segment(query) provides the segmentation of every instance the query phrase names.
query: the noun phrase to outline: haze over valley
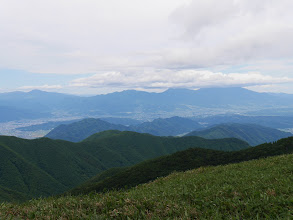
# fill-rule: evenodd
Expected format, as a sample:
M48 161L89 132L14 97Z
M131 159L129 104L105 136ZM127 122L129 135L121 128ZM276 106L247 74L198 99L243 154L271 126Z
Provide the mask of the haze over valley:
M217 124L216 119L222 117L221 123L237 122L248 123L261 123L277 129L284 129L290 131L292 119L292 111L293 95L269 93L260 93L241 88L211 88L207 89L192 90L184 89L170 89L161 93L153 93L130 90L102 95L87 97L76 96L57 93L52 93L35 90L30 92L24 92L4 93L0 94L1 105L0 107L1 115L0 117L1 125L0 133L4 135L13 135L26 138L33 138L45 136L52 129L63 123L69 123L86 118L100 118L114 122L114 124L123 124L127 126L133 123L149 122L159 118L169 118L177 116L191 119L206 126ZM35 126L32 130L24 128L31 125L40 125L39 128ZM289 120L288 122L284 124L285 120ZM46 126L40 126L45 123ZM273 124L274 121L278 123Z

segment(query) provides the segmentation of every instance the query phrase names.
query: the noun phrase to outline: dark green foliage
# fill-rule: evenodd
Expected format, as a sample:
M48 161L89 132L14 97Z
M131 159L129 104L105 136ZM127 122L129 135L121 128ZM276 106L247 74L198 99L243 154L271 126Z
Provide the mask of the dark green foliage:
M237 138L248 142L251 146L255 146L263 143L276 141L282 138L285 138L293 135L292 133L285 132L275 129L258 125L252 124L238 124L235 123L231 124L225 124L217 125L214 127L205 130L197 131L193 131L185 136L197 136L209 139L224 138Z
M104 155L99 159L106 167L125 166L137 163L144 160L172 153L192 147L197 147L220 150L239 150L249 147L246 142L236 139L209 140L199 137L184 137L180 138L176 137L161 137L127 131L121 132L105 138L101 138L101 135L110 133L108 131L101 134L95 134L79 144L87 145L88 152L93 155ZM100 147L91 147L97 140ZM113 155L117 155L114 158Z
M203 167L182 173L175 172L164 178L160 178L150 183L141 185L126 191L113 191L102 194L93 194L77 196L70 196L33 200L21 205L5 203L0 204L0 218L7 219L125 219L293 219L293 195L292 180L293 168L292 164L293 154L285 155L224 166L210 167Z
M102 181L117 174L129 169L129 167L113 167L115 168L111 168L105 171L100 173L87 181L85 185L89 186L90 185L94 185L98 182Z
M96 141L104 138L114 137L112 136L117 135L121 133L121 131L115 130L105 130L107 131L103 131L90 136L83 140L82 142L92 141Z
M105 179L100 178L104 175L100 175L88 182L70 191L73 194L82 194L94 191L100 191L128 187L132 187L155 179L158 177L165 176L175 171L183 171L196 168L203 166L213 166L239 162L271 156L293 153L293 138L282 139L275 143L264 144L259 146L239 151L231 152L227 152L196 148L178 152L168 156L164 156L159 158L143 162L132 167L123 170L117 173L113 172L111 177L109 172L104 174Z
M16 191L14 191L10 189L0 186L0 194L1 198L0 202L1 204L1 200L4 201L8 201L16 203L19 202L23 202L31 198L30 196L23 193L20 193Z
M27 198L38 196L48 196L54 193L63 192L66 188L62 184L49 174L43 170L23 155L11 148L0 142L0 157L1 155L0 164L0 186L23 194L27 195ZM0 201L5 198L0 193Z
M226 150L237 150L249 147L247 143L236 139L208 140L198 137L186 137L182 138L164 137L158 137L147 134L142 134L131 132L108 131L89 137L86 141L78 143L74 143L66 141L44 138L32 140L28 140L12 137L0 136L0 186L28 195L30 197L47 196L63 192L72 188L78 185L101 172L114 167L121 167L130 166L145 160L169 154L192 147L199 147ZM2 198L0 193L0 201L3 201L6 197Z

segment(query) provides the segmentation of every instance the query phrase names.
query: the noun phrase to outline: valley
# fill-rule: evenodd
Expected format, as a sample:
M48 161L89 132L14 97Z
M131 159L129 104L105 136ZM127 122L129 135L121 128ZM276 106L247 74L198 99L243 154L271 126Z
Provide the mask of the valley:
M292 143L293 117L290 113L291 106L284 111L275 111L275 105L290 101L292 97L288 96L283 100L269 94L263 94L237 88L229 89L205 89L197 91L176 89L168 90L162 93L152 93L133 91L125 91L91 97L79 97L70 95L38 91L0 95L0 100L21 112L18 100L28 100L22 113L28 115L20 120L15 118L6 111L1 115L0 132L0 209L0 218L17 209L19 214L13 213L12 217L38 218L39 214L44 212L32 213L28 216L21 212L21 207L30 206L35 201L45 204L51 201L63 203L63 199L78 202L78 198L87 198L90 205L96 195L106 196L114 192L116 198L134 190L160 181L164 184L169 184L167 180L176 174L182 175L189 170L200 170L219 169L223 166L237 166L243 163L262 163L263 158L276 158L282 154L289 161L293 152ZM117 217L116 208L110 207L114 209L109 212L104 210L97 215L104 218ZM57 213L52 213L48 216L65 216L66 211L61 208ZM184 215L181 211L176 214L172 211L169 216L176 217ZM28 114L29 109L39 111L38 115ZM175 188L187 187L177 181ZM196 181L191 177L187 177L186 183ZM240 101L235 94L231 95L231 91L244 98ZM18 203L24 204L13 208L9 205ZM222 216L228 213L212 210ZM282 215L286 215L288 208L282 209ZM175 104L172 99L175 96L179 98ZM196 216L188 209L188 216ZM152 211L152 216L163 216ZM267 100L260 105L256 104L261 100ZM189 191L185 196L190 197L193 193ZM277 169L287 169L278 165ZM256 175L252 171L246 175ZM136 217L142 216L134 211ZM218 95L224 95L220 101ZM218 190L222 190L221 186L216 186ZM168 206L174 202L168 200ZM149 213L143 209L140 213ZM202 211L198 216L205 216ZM206 178L214 178L206 174ZM242 216L245 210L241 209Z

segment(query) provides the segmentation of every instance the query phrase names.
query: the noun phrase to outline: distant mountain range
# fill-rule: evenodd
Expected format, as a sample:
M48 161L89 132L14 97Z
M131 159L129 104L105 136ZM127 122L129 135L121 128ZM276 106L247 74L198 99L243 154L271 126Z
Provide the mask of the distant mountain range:
M16 120L31 119L36 119L41 118L50 117L53 116L49 113L40 112L33 110L26 109L14 107L15 106L0 106L0 123L3 122L7 122Z
M198 131L193 131L185 136L197 136L209 139L232 138L232 137L240 139L245 141L251 145L251 146L255 146L263 143L276 141L282 138L285 138L293 135L292 133L284 132L279 130L258 125L252 124L221 124L210 128Z
M171 117L173 118L160 119L156 119L150 122L145 122L137 125L127 126L112 124L99 119L86 119L69 124L64 125L60 125L47 134L46 137L53 139L60 139L74 142L78 142L98 132L109 130L132 131L142 133L147 133L158 136L174 136L182 134L189 136L198 136L210 139L231 138L238 138L247 142L252 146L281 139L287 137L292 136L293 134L275 129L254 124L241 124L235 123L215 125L206 128L201 124L190 119L178 117Z
M259 112L259 115L266 115L269 111L269 115L293 115L293 95L276 94L268 93L258 93L242 88L208 88L199 90L177 89L170 89L161 93L151 93L132 90L88 97L82 97L71 95L56 93L52 93L36 90L26 93L22 92L0 93L0 101L2 108L6 107L13 108L24 113L28 111L36 112L35 117L45 117L49 118L55 116L64 117L69 115L74 116L87 117L91 116L100 117L127 117L143 119L152 119L161 117L184 116L193 116L206 114L235 113ZM17 114L4 110L0 116L0 121L11 120L18 120ZM26 118L31 119L32 116L24 114L21 118Z
M47 130L51 130L59 126L60 125L66 124L70 124L79 121L81 121L81 119L76 119L74 120L69 120L55 121L51 121L39 124L21 127L16 128L17 130L24 131L32 131ZM129 118L123 118L105 117L107 118L102 118L103 121L108 122L112 124L124 125L125 126L141 124L143 121L133 119Z
M156 119L150 122L145 122L141 120L137 120L129 118L117 118L113 117L99 118L102 120L114 124L137 127L139 129L145 127L143 133L150 133L158 136L158 132L163 132L165 136L172 135L177 135L182 134L185 132L189 132L193 130L197 130L197 126L194 123L198 124L199 128L198 129L202 129L220 124L234 123L243 124L256 124L261 125L267 127L279 129L287 129L293 127L293 116L252 116L233 114L227 114L223 115L207 116L185 118L179 117L166 118L162 118ZM16 130L23 131L28 131L33 132L43 130L52 130L60 125L65 124L70 124L74 122L80 121L83 119L76 119L74 120L51 121L39 124L21 127L16 128ZM167 125L174 120L178 122L173 125L178 126L178 132L173 130L173 133L170 133L170 127ZM156 131L152 131L152 130L156 123L160 125L163 120L166 120L164 124L165 124L166 128L158 126L160 130ZM192 127L187 129L188 124L192 124ZM179 129L182 125L183 132ZM186 123L182 123L188 119L189 121ZM145 125L139 125L143 123ZM165 132L161 131L165 129Z
M187 118L177 117L173 117L169 118L162 118L156 119L150 122L146 122L133 126L128 127L133 131L141 133L148 133L159 136L174 136L183 134L187 132L202 128L203 126L197 122L193 120Z
M253 115L251 116L247 115L231 114L222 114L218 115L204 117L202 116L190 118L199 123L208 127L219 124L228 123L249 124L256 124L268 127L279 129L292 128L293 126L293 116L257 116Z
M22 139L14 137L0 136L0 202L5 201L11 201L29 199L34 197L47 196L64 192L80 184L96 174L113 167L119 167L130 166L147 159L149 159L169 154L192 147L198 147L219 150L227 150L227 151L244 149L250 147L247 143L241 140L233 139L209 140L198 137L184 137L180 138L170 137L160 137L132 132L106 131L105 132L96 134L79 143L75 143L58 140L53 140L46 138L31 140Z
M128 126L110 123L100 119L93 119L95 118L86 119L69 124L60 125L51 131L45 136L49 138L65 140L74 142L78 142L86 138L95 133L107 130L132 131L142 133L147 133L158 136L174 136L192 131L203 127L200 124L190 119L178 117L171 117L173 118L160 119L156 119L151 122L145 122L140 124Z

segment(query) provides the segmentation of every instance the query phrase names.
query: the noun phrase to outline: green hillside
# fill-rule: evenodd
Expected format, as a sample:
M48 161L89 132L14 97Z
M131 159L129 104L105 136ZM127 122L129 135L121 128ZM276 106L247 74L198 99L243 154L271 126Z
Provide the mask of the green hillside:
M103 153L104 157L100 159L104 164L111 164L128 163L130 161L137 163L144 160L172 153L192 147L196 147L227 151L244 149L248 147L248 143L237 139L220 139L210 140L199 137L160 137L147 134L143 134L125 131L106 138L100 138L101 134L99 133L92 136L80 143L88 146L92 146L96 139L101 146L105 146L107 147L96 148L88 147L89 151L92 155L99 153ZM112 157L112 152L117 152L120 161Z
M182 173L176 172L166 177L157 179L153 182L136 187L126 191L113 191L103 194L93 194L78 196L71 196L34 200L21 205L16 205L8 203L4 203L0 204L0 218L7 219L11 218L32 219L292 219L293 215L293 195L292 180L293 168L292 164L293 158L293 154L278 156L269 158L222 166L212 167L203 167Z
M2 190L0 192L0 201L8 197L5 195L9 189L15 196L14 192L24 194L27 199L38 196L48 196L65 190L67 188L49 174L32 162L16 151L2 143L0 143L0 184L1 188L6 190L4 195Z
M166 156L142 162L134 166L127 168L112 169L105 171L78 187L70 191L71 194L83 194L95 191L100 191L130 187L136 186L136 185L148 182L162 176L166 176L175 171L183 171L196 168L203 166L213 166L239 162L271 156L293 153L293 137L290 138L282 139L274 143L263 144L259 146L238 151L230 152L218 151L206 149L195 148L182 151Z
M16 191L14 191L10 189L0 186L0 190L1 200L4 201L8 201L16 203L23 202L31 198L32 197L23 193L20 193Z
M95 141L105 138L110 138L114 136L114 135L118 135L122 132L121 131L115 130L105 130L107 131L103 131L92 135L83 140L82 142Z
M145 160L169 154L192 147L198 147L222 150L237 150L249 147L247 143L237 139L208 140L198 137L173 138L169 137L158 137L147 134L141 134L133 132L120 132L111 131L118 134L107 135L99 134L94 135L84 142L76 143L46 138L31 140L22 139L14 137L0 136L0 186L16 192L24 194L30 197L48 196L63 192L77 186L97 174L110 168L130 166ZM7 196L2 196L0 192L0 201L6 201Z
M251 146L255 146L264 143L276 141L282 138L288 137L293 135L291 133L285 132L275 129L258 125L252 124L241 124L234 123L230 124L223 124L217 125L211 128L199 131L193 131L185 136L197 136L209 139L224 138L237 138L245 141L251 145Z

